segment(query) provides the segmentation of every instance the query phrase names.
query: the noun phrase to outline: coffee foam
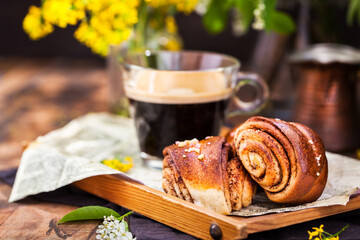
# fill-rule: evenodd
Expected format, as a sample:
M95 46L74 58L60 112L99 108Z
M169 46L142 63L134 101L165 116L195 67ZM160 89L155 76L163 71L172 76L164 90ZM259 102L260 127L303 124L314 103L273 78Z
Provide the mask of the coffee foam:
M134 79L125 79L125 90L128 97L135 100L147 102L166 104L180 104L203 103L217 101L227 99L231 94L231 88L227 86L226 80L224 74L220 72L180 72L143 70L137 73Z

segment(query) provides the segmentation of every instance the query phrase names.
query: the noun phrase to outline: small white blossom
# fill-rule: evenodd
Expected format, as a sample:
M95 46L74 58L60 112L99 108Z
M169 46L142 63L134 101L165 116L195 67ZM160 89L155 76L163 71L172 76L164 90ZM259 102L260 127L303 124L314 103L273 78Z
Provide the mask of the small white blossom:
M266 7L264 3L262 2L260 2L258 6L258 9L262 10L261 11L265 10L265 6Z
M105 215L102 225L99 225L97 231L96 229L97 236L96 234L96 239L117 240L136 240L136 238L133 238L133 234L129 231L124 219L120 221L113 216L112 215L107 217Z
M265 26L264 15L265 9L266 7L264 3L264 0L258 0L257 3L257 5L253 12L254 16L254 21L252 25L253 28L257 30L263 30Z

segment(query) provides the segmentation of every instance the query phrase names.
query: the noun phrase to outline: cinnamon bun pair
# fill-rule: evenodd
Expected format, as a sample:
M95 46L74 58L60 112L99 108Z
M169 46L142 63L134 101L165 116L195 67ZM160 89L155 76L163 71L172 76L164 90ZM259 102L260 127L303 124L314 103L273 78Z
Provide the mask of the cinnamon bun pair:
M223 214L228 214L232 211L237 210L250 205L258 184L263 189L271 201L288 204L300 204L315 201L322 193L327 180L327 162L323 142L314 131L303 125L280 120L261 117L253 117L231 131L227 138L221 137L212 137L199 141L195 139L190 141L178 142L164 149L163 172L163 178L162 182L164 191L180 198Z

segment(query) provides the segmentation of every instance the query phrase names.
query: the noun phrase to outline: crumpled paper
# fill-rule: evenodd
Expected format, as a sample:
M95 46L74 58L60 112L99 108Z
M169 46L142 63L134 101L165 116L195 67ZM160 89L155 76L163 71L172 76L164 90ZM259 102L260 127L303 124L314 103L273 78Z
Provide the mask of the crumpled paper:
M129 177L157 190L162 191L161 182L162 174L160 170L150 169L144 166L140 157L134 124L132 120L107 113L90 113L72 121L62 128L51 132L43 136L39 137L24 150L10 197L9 202L17 201L27 196L43 192L48 192L88 177L106 174L125 174ZM262 191L257 193L253 202L249 207L231 213L231 215L246 216L253 216L277 212L294 211L308 208L335 205L346 205L351 195L356 193L360 184L360 161L340 155L327 152L329 171L328 181L324 191L320 198L314 202L296 206L288 207L271 202ZM134 167L125 173L119 172L99 162L115 156L131 156L134 161Z
M43 136L37 138L34 142L30 143L23 153L12 190L9 200L11 202L42 192L48 192L88 177L109 174L124 174L99 162L117 156L132 156L134 163L134 167L126 173L130 177L158 190L161 190L161 171L144 167L139 155L139 149L134 124L130 119L106 113L91 113L73 120L61 129L55 130Z

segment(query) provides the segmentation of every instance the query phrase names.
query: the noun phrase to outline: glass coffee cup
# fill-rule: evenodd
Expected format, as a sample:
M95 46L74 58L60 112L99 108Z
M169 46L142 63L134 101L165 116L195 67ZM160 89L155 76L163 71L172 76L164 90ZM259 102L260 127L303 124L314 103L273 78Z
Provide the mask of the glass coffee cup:
M237 72L241 63L235 58L224 54L196 51L162 51L152 52L148 50L143 54L132 54L123 58L120 65L125 93L130 103L130 111L135 123L142 158L146 166L162 169L162 152L165 147L178 141L189 140L196 138L200 140L206 137L219 135L221 129L227 116L240 114L257 112L264 106L269 96L269 90L267 84L257 74ZM238 94L241 87L250 84L256 91L256 96L253 101L245 102L240 99ZM236 110L228 112L228 106L231 99L236 105Z

